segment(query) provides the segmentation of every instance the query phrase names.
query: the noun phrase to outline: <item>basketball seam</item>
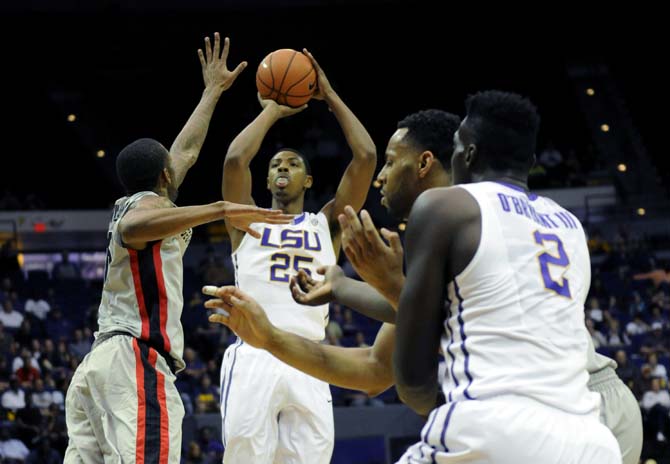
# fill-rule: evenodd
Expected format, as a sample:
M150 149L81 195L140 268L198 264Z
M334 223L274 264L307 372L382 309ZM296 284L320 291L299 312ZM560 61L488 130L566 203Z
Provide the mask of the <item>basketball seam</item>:
M313 67L311 68L310 68L306 74L292 85L286 90L285 94L288 95L291 89L297 85L310 75L310 74L313 70L315 71Z
M282 94L281 90L284 82L289 70L292 63L298 51L294 51L287 65L286 66L284 75L278 88L276 89L279 94Z
M258 81L265 86L270 89L270 93L271 95L274 90L273 87L272 87L266 83L259 77L258 76ZM261 96L263 96L262 94Z
M271 87L273 91L275 90L274 87L274 82L275 84L272 68L272 60L273 56L271 55L270 54L269 61L269 68L272 81L272 87Z

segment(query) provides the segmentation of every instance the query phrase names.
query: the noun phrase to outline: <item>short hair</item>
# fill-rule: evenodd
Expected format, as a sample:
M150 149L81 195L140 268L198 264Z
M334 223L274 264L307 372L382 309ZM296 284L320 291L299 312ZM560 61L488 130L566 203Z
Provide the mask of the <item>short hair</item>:
M432 152L438 160L440 160L445 168L450 169L450 161L454 147L453 141L455 133L458 129L461 121L459 116L437 109L429 109L412 113L397 123L397 129L407 128L409 130L403 138L413 146L422 150L428 150Z
M117 175L127 194L153 190L157 184L161 171L165 168L168 154L167 150L156 140L148 138L143 138L135 141L125 147L119 154L116 160Z
M490 167L494 169L516 169L520 170L529 169L533 164L540 121L536 106L528 99L515 93L492 90L477 93L466 98L467 125L473 129L475 141L479 153Z
M278 150L277 151L273 157L277 154L281 152L290 152L295 154L302 159L303 163L304 163L307 175L312 175L312 172L310 164L308 160L305 155L296 149L286 147Z

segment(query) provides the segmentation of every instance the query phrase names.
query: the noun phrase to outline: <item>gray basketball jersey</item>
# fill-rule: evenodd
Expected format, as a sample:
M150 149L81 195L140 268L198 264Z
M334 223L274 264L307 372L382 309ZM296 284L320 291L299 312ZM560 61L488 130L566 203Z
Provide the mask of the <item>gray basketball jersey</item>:
M177 371L184 369L183 353L184 341L182 325L180 320L183 306L183 255L190 241L192 233L191 229L180 234L157 241L149 242L143 250L134 250L124 246L118 228L119 222L132 206L143 197L158 194L146 191L116 200L108 232L109 241L104 282L98 317L99 331L96 336L115 331L127 332L146 343L165 356L169 355L173 359Z

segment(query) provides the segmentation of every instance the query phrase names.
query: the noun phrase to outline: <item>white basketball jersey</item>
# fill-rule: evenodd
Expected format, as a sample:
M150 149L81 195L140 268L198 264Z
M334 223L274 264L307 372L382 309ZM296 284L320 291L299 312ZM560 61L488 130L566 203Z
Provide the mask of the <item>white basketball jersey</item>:
M277 327L315 341L324 339L329 305L311 306L300 305L293 300L289 286L290 277L303 268L314 278L318 280L323 278L315 272L318 267L337 264L327 219L323 213L314 214L304 212L287 225L251 224L252 228L261 234L262 239L256 239L246 234L238 248L232 255L237 285L240 289L249 294L264 308L271 322Z
M584 303L590 286L590 261L585 234L579 221L569 212L550 199L527 193L515 186L494 182L459 185L474 197L481 209L481 236L477 251L468 266L448 284L448 308L442 347L448 365L442 388L448 401L479 399L506 394L522 395L572 413L584 414L596 412L600 399L587 389L588 375L586 369L588 347L587 334L584 322Z
M184 342L182 325L180 320L183 306L183 255L190 241L192 233L191 228L181 234L158 241L149 242L144 250L135 250L124 247L118 229L119 222L135 202L148 195L157 195L153 192L140 192L128 197L124 197L116 201L108 231L109 241L104 283L98 317L99 331L96 335L117 331L127 332L151 346L165 356L169 355L174 361L177 372L184 368L183 353Z

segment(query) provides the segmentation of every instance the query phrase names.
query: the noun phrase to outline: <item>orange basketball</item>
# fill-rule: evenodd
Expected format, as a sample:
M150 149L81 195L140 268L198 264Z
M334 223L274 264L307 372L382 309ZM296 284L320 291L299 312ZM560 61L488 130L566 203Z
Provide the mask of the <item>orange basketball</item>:
M256 74L256 86L262 98L275 100L278 104L294 107L298 107L308 102L316 89L316 73L310 59L302 53L291 49L280 49L269 54L261 61Z

